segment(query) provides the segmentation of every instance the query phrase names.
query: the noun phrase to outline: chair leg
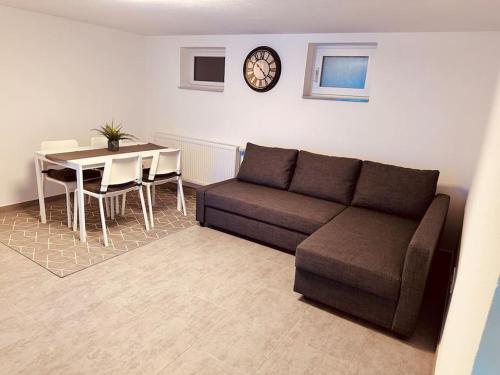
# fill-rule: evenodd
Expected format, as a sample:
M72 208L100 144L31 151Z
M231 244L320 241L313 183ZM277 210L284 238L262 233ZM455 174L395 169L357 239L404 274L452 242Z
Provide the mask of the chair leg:
M115 212L118 216L120 213L120 205L119 198L118 194L115 198L116 202L115 203L116 212Z
M110 216L111 220L114 220L115 216L115 202L114 197L109 197L110 205Z
M181 190L181 186L179 182L181 178L182 177L177 177L177 188L176 186L177 194L177 210L180 211L182 210L181 194L180 192Z
M68 228L71 228L71 200L70 193L67 187L68 186L65 186L66 202L67 218L67 222Z
M74 214L73 221L73 231L77 231L78 219L78 190L76 190L74 191L74 195L73 214Z
M150 229L149 223L148 221L146 208L144 198L142 187L138 187L140 188L138 190L141 203L141 208L142 206L143 213L146 229L148 232Z
M181 201L182 203L183 215L186 216L187 214L185 200L183 188L182 179L180 176L178 179L178 186L180 194Z
M152 187L152 205L155 206L156 206L156 186L153 182Z
M100 215L103 233L103 238L105 247L109 246L108 245L107 226L106 228L105 215L103 202L103 198L101 195L98 199L99 201L99 205Z
M122 204L121 215L124 216L125 216L126 199L126 193L124 193L122 197Z
M110 217L110 211L109 200L108 198L104 198L105 207L106 211L106 216L109 217Z
M145 185L147 193L148 204L150 221L151 228L154 228L153 209L152 206L152 200L151 193L152 187L150 184L146 184L148 185Z

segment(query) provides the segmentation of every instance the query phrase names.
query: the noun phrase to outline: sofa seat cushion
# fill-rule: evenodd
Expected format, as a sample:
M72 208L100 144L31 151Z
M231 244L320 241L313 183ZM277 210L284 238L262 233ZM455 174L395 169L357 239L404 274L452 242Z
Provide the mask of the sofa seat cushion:
M300 151L298 155L297 163L296 167L289 190L295 192L323 199L332 200L347 205L351 203L352 198L361 166L362 162L358 159L331 156L316 154L305 151Z
M400 288L402 271L406 252L410 241L418 225L416 221L362 208L348 207L331 221L302 242L297 248L296 255L296 267L342 283L390 300L397 300Z
M225 211L306 234L311 234L345 209L343 205L333 202L310 197L281 190L235 180L229 183L217 186L205 192L205 205Z
M251 143L247 143L244 158L239 170L237 177L238 180L281 189L288 189L294 170L298 151L294 149L287 149L272 147L267 147L256 145Z
M420 219L425 213L435 195L439 175L439 171L435 170L422 170L406 168L390 165L367 161L364 161L361 170L359 178L357 183L352 205L360 207L369 208L414 219Z

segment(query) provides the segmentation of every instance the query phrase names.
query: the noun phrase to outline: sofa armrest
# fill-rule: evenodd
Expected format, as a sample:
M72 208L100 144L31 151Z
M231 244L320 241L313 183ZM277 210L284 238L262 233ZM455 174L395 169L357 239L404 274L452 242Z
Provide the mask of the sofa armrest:
M400 295L393 320L392 329L397 332L405 336L411 335L415 328L430 268L434 253L438 245L445 222L450 200L449 195L437 194L428 208L411 240L406 254L402 276Z
M196 190L196 219L202 226L205 221L205 193L209 190L213 188L236 180L236 178L231 178L233 179L226 180L212 184L203 186Z

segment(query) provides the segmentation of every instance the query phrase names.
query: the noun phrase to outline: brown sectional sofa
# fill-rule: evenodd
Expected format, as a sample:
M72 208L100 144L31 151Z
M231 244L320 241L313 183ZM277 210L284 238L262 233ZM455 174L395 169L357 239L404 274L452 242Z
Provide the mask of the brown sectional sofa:
M237 178L198 188L196 217L200 224L218 228L295 252L296 256L296 274L294 290L307 297L373 322L404 336L409 336L415 328L430 265L444 225L449 204L449 196L435 193L439 171L410 169L355 159L321 155L302 151L258 146L249 143Z

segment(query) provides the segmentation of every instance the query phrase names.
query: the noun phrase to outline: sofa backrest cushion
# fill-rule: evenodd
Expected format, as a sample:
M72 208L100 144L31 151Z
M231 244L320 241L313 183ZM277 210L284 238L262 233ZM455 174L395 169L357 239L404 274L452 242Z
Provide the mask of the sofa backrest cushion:
M361 160L341 157L329 156L312 153L305 151L300 151L298 155L297 163L290 187L290 191L337 202L347 205L351 202L362 162Z
M406 168L373 162L364 160L356 187L352 205L362 207L369 208L414 219L420 219L425 213L435 195L439 175L439 171L435 170L421 170Z
M256 184L263 185L280 189L288 189L295 166L298 151L294 149L287 149L261 146L250 143L247 143L244 159L240 167L237 178L239 180Z

